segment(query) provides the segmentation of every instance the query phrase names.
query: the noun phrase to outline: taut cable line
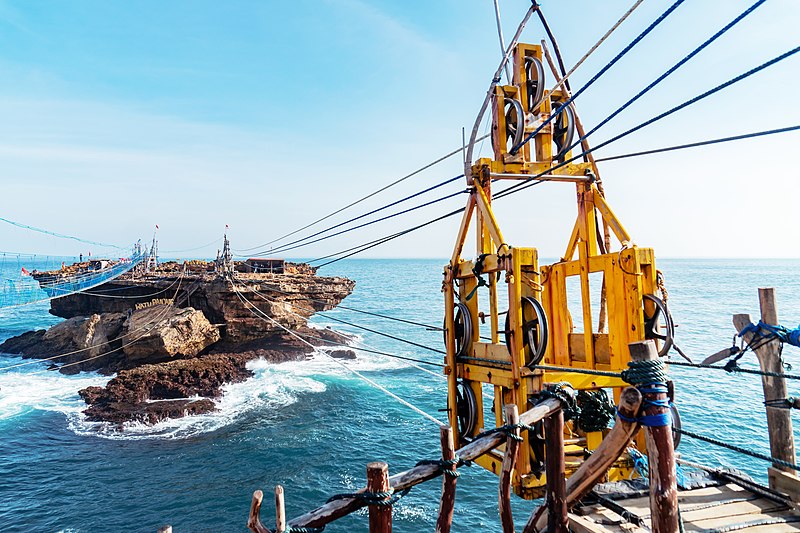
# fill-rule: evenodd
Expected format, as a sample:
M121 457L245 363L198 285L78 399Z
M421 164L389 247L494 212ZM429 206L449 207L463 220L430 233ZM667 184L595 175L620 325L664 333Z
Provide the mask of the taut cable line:
M298 233L330 218L366 200L371 198L388 189L438 164L463 151L462 147L448 153L416 170L382 187L377 190L346 205L304 226L263 244L247 248L235 250L238 251L250 251L265 247ZM491 135L487 134L472 141L472 143L476 143L489 137Z
M446 424L401 397L330 355L322 351L321 353L335 363L361 379L367 383L411 409L439 426L445 426ZM294 337L314 350L317 348L301 336L284 326L262 311L245 297L240 292L231 281L231 285L234 291L243 303L245 303L248 309L257 311L260 316L287 332L290 335Z

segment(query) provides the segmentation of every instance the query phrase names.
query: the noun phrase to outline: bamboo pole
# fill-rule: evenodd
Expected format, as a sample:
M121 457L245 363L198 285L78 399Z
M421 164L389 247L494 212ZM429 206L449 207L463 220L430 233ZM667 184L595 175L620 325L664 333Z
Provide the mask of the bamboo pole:
M514 533L514 525L510 499L513 473L517 459L520 435L520 429L517 427L509 432L506 439L506 447L501 470L498 494L499 511L502 528L504 533ZM519 424L519 416L517 404L507 404L504 408L506 416L506 424L510 426L515 426Z
M653 533L677 533L679 529L679 517L676 476L676 467L671 423L658 426L644 426L649 466L650 503L652 528ZM629 343L630 356L633 361L645 361L658 359L658 352L653 339ZM666 406L656 405L651 402L667 400L667 392L643 392L644 416L669 415L670 409Z
M367 465L367 491L373 493L385 493L390 491L390 487L388 473L388 465L383 462L372 462ZM392 507L389 505L368 505L369 517L369 533L391 533L392 529Z
M436 533L449 533L451 529L454 511L457 477L443 473L442 492L438 517L435 529ZM456 457L452 427L447 426L440 427L440 436L442 451L442 457L443 461L454 461ZM457 465L453 463L449 466L443 466L443 468L454 472L457 472Z
M276 529L275 533L285 533L286 529L286 518L284 498L284 489L280 484L275 487L276 522Z
M260 520L260 511L263 499L263 492L260 490L256 490L253 494L249 518L247 524L248 529L255 533L270 533L269 529L262 524Z
M290 521L288 527L321 527L362 507L358 498L344 498L329 502ZM401 491L437 477L440 473L439 465L421 465L390 477L390 486L396 491ZM457 450L456 454L464 461L472 461L500 445L503 441L503 435L498 433L490 433ZM521 424L532 425L561 408L561 404L559 400L552 398L542 402L531 409L521 414L519 418Z
M628 421L637 417L642 401L642 394L634 387L626 387L621 394L618 411L624 418L617 416L614 426L591 456L585 460L566 482L567 504L569 508L581 500L605 475L610 466L619 458L639 428L639 423ZM522 533L535 533L544 529L547 523L546 506L540 506L531 515Z
M792 463L796 462L794 438L792 426L791 411L770 404L771 401L785 399L787 395L786 379L782 377L762 376L762 384L766 406L766 413L771 455L776 458ZM783 368L780 350L780 343L776 339L754 350L762 371L779 374L783 374ZM762 322L776 326L778 322L777 306L775 299L775 292L773 288L759 288L759 298ZM733 323L739 332L751 323L750 315L744 314L738 314L733 316ZM744 337L745 342L760 344L758 338L752 333L746 333ZM787 472L794 472L787 467L773 464L773 468Z
M566 482L564 448L564 419L563 410L560 410L544 420L544 427L546 442L546 467L547 495L546 504L548 511L548 533L569 533L568 520L568 512L566 494Z

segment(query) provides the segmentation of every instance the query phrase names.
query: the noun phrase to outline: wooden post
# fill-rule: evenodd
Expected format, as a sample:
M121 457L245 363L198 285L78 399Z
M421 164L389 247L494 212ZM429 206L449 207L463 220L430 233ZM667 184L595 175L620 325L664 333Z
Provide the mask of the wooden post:
M260 511L263 499L263 492L260 490L256 490L253 495L249 517L247 525L248 529L255 533L270 533L269 529L264 526L263 525L260 520Z
M679 529L679 520L675 458L671 424L660 426L644 426L649 465L650 503L653 533L677 533ZM632 361L644 361L658 359L658 352L653 339L628 344ZM648 402L667 399L666 386L664 392L643 392L644 416L669 414L669 407L654 405Z
M171 525L167 525L158 529L158 533L172 533L172 527Z
M792 463L796 461L791 415L791 410L769 405L770 401L783 399L787 398L787 388L785 378L781 377L762 376L762 383L764 398L767 403L766 412L771 455L776 458ZM755 350L762 371L783 374L783 369L780 350L780 343L776 340L767 343ZM765 324L778 325L778 316L774 288L759 288L759 298L761 313L761 319ZM751 324L751 317L746 314L739 314L733 316L733 322L738 332ZM744 334L744 339L749 345L752 341L757 345L761 343L752 333ZM794 473L790 468L773 464L773 468Z
M566 491L565 461L564 452L564 422L563 409L544 420L544 427L546 442L546 468L547 496L546 503L548 511L548 533L569 533Z
M388 465L383 462L372 462L367 465L367 492L374 493L386 493L390 491L390 487L388 473ZM369 533L391 533L392 529L392 506L369 505Z
M443 473L442 490L439 513L436 525L435 533L449 533L451 528L454 510L457 477ZM440 436L442 451L442 459L445 461L453 461L456 457L452 427L447 426L440 427ZM451 466L442 468L455 472L457 471L457 464L452 464Z
M515 428L508 436L506 440L506 448L503 460L498 492L499 502L499 510L503 533L515 533L510 498L513 473L517 458L517 453L520 442L512 436L520 437L520 432L519 428ZM510 426L519 424L519 416L517 404L507 404L504 409L506 416L506 424Z
M286 529L286 520L284 496L284 490L281 485L277 485L275 489L276 521L276 533L285 533Z
M589 458L585 460L566 482L567 506L572 506L582 499L592 488L596 483L604 477L609 467L617 460L639 428L638 422L632 421L638 414L642 401L641 393L634 387L626 387L621 394L618 410L624 419L618 416L614 425L600 445ZM522 533L535 533L544 529L547 523L546 506L540 506L531 515Z

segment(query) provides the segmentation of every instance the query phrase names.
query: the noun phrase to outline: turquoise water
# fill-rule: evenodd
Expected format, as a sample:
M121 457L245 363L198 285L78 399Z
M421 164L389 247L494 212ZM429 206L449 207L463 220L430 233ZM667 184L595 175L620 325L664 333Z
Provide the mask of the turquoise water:
M254 379L229 387L217 413L154 426L129 428L123 433L83 420L77 389L109 380L94 373L68 377L45 371L42 362L0 372L0 530L5 532L152 531L171 523L177 532L245 531L251 494L257 487L268 493L278 482L286 487L287 513L293 517L324 502L332 494L351 491L362 484L366 462L385 459L394 473L409 468L419 460L439 456L437 426L321 356L310 361L273 365L253 362ZM661 260L659 266L665 273L680 346L697 361L731 343L731 314L742 312L758 315L757 287L776 287L782 324L793 326L800 322L800 260ZM687 429L722 438L761 452L768 453L760 380L756 377L686 369L674 369L678 402ZM346 305L436 325L441 322L441 260L350 260L326 267L320 274L348 276L358 282ZM399 361L362 353L352 367L438 418L445 403L444 381ZM479 468L465 469L459 482L454 531L497 531L496 478ZM396 532L433 531L441 485L436 481L416 488L395 507ZM737 467L762 480L767 464L684 438L679 451L688 459ZM338 309L332 315L437 348L441 347L441 333ZM0 310L0 339L57 322L43 303L32 306ZM362 341L377 349L438 362L441 356L319 317L314 322L359 334ZM330 525L328 532L366 531L365 512ZM516 523L523 524L534 504L515 500ZM788 363L799 362L797 348L787 347L783 355ZM6 367L22 360L0 355L0 366ZM273 516L268 502L261 514L268 525ZM798 389L790 382L790 395Z

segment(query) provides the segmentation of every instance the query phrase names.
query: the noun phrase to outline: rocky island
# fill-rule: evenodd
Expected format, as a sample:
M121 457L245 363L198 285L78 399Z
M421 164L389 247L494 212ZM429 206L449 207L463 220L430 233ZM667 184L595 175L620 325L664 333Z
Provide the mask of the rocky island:
M94 288L51 300L50 314L67 319L47 330L30 331L0 343L0 352L48 360L52 370L68 373L91 371L115 375L105 387L90 387L78 392L89 406L84 412L89 420L122 424L129 422L153 424L162 420L213 411L224 384L244 381L253 375L245 363L259 357L275 363L306 358L314 350L285 331L284 327L336 357L356 357L347 347L348 337L331 330L307 326L307 319L315 313L332 309L351 293L356 282L342 277L321 277L308 265L281 262L260 271L247 262L231 263L227 271L217 262L192 261L181 264L169 261L152 268L138 268ZM40 282L73 269L90 268L88 263L66 267L61 271L33 274Z

